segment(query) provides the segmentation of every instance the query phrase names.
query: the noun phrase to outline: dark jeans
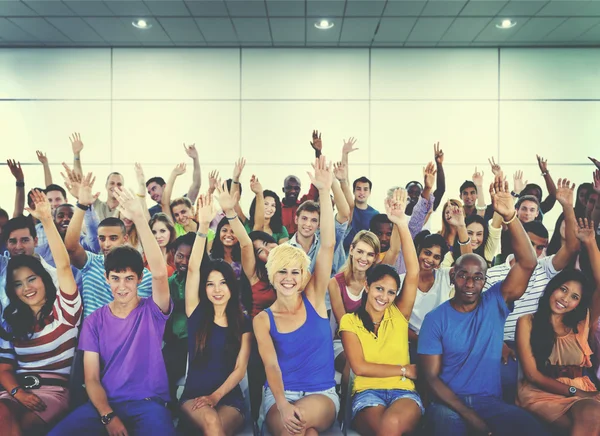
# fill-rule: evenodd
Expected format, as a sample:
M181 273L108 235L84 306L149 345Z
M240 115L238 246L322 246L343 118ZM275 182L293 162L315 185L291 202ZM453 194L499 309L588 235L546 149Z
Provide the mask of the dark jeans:
M549 434L538 419L523 409L516 406L507 404L500 398L481 396L464 396L459 398L466 406L472 409L484 420L494 436L541 436ZM469 430L467 424L459 414L443 404L432 402L427 409L426 420L427 434L433 436L465 436Z
M165 344L162 351L169 383L169 390L172 401L177 402L176 394L178 387L177 383L186 373L188 350L188 338L177 339L171 338Z
M158 398L149 398L142 400L110 403L111 408L127 428L129 435L136 436L156 435L167 436L174 436L175 432L170 411L165 406L165 402ZM98 435L106 435L106 428L101 422L97 411L90 401L76 409L54 427L48 435L56 436L77 435L93 436Z
M516 361L509 357L507 364L502 364L501 369L501 380L503 396L503 400L508 404L515 404L517 390L518 376L518 357ZM515 351L515 357L516 355L516 343L513 341L505 341L509 348Z

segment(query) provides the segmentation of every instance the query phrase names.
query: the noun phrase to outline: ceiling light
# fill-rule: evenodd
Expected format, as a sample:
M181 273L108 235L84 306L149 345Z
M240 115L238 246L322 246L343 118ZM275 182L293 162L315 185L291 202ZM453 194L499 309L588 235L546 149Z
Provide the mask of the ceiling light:
M326 19L322 19L314 23L314 25L317 29L324 30L331 29L334 25L334 23L333 22Z
M133 26L140 29L148 29L152 27L152 26L150 23L143 19L137 19L139 20L134 20L132 23Z
M510 19L503 19L502 21L496 24L496 27L500 29L509 29L513 27L517 24L516 21L514 21Z

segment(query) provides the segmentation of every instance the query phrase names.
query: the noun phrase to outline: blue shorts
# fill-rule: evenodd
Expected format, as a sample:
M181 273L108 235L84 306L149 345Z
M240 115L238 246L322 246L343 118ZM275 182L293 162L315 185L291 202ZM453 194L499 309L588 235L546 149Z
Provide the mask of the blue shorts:
M358 412L368 407L383 406L387 409L394 401L401 399L410 399L416 402L420 409L422 416L425 412L425 410L420 397L416 391L396 389L371 389L359 392L353 395L352 400L352 421Z
M245 418L247 412L246 408L246 404L243 396L235 391L230 392L223 397L215 407L215 409L221 406L227 406L231 407L235 409ZM194 400L196 398L183 398L179 401L182 406L185 402Z
M292 404L306 396L313 395L323 395L331 399L334 404L336 412L336 417L340 409L340 402L335 387L331 388L326 390L313 392L295 391L285 390L284 394L287 401ZM269 387L264 387L264 395L263 404L261 412L261 419L265 419L269 411L276 403L275 399Z

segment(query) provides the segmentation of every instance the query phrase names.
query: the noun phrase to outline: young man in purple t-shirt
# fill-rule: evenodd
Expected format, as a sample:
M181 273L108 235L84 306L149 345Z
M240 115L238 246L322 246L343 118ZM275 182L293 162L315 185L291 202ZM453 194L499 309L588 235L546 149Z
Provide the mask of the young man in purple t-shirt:
M97 310L85 319L79 341L79 349L84 350L84 372L86 388L90 401L76 409L52 430L51 435L81 434L140 435L154 434L175 435L171 414L165 404L170 400L167 375L161 351L162 341L166 323L172 311L172 303L170 298L166 262L144 216L141 204L130 192L116 190L115 196L119 202L119 211L135 223L152 276L152 298L140 298L137 291L143 275L143 259L136 249L126 246L116 247L106 255L105 262L106 277L114 297L113 301Z

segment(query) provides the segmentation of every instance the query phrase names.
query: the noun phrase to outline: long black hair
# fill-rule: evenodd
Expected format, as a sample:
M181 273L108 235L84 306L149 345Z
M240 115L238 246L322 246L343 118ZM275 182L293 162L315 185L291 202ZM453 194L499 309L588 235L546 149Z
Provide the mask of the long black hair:
M57 290L50 275L43 266L39 260L32 256L26 255L17 255L9 260L6 272L6 294L10 302L3 314L4 318L9 326L11 331L10 335L15 339L26 339L32 335L37 325L42 329L45 325L45 319L52 313L53 307L56 297ZM33 313L32 309L16 295L14 276L14 272L20 268L29 267L34 274L40 277L44 285L46 297L46 301L37 315Z
M224 259L225 253L225 248L220 238L220 234L222 229L225 225L231 225L227 217L223 217L219 223L217 227L215 236L210 254L212 259ZM239 241L234 245L232 247L232 260L236 262L241 262L241 249Z
M543 295L540 299L538 308L533 318L530 342L537 367L540 372L545 373L548 360L554 346L556 338L556 334L551 322L551 318L552 312L550 306L550 298L554 291L558 289L565 283L569 281L575 281L581 284L582 290L581 301L577 307L563 316L562 321L565 326L572 329L573 333L578 333L578 324L587 317L588 310L590 303L592 294L589 282L585 275L580 271L573 269L565 269L550 280L545 289Z
M239 287L235 274L231 266L221 259L208 262L202 269L199 291L199 296L200 302L197 310L201 312L201 322L198 329L195 334L195 351L194 349L192 360L200 359L201 362L210 357L205 352L207 343L214 327L214 319L215 313L214 306L207 296L206 288L209 274L213 271L217 271L222 274L227 284L231 295L226 307L225 312L228 324L226 336L225 351L227 356L235 360L239 352L241 345L241 338L243 333L244 317L240 304Z
M574 210L577 218L584 218L586 213L587 203L588 198L589 200L589 195L593 190L593 186L590 182L586 182L578 185L577 192L575 198L575 205ZM579 200L580 191L585 189L587 192L585 198L585 203L581 203Z
M561 226L564 221L564 211L559 216L555 224L554 231L552 236L546 249L546 255L549 256L557 253L561 246L562 241L561 240L560 230Z
M396 270L389 265L383 264L378 264L370 269L367 275L367 287L386 276L392 277L396 282L397 288L400 289L400 278ZM363 292L361 299L361 304L356 313L360 320L362 321L364 328L373 333L375 332L375 329L373 321L366 309L366 304L368 296L368 292Z
M489 236L489 228L488 223L485 218L479 215L470 215L465 218L465 223L466 227L473 223L477 223L483 226L483 239L481 245L477 249L473 250L473 253L477 254L485 259L485 247L487 243ZM458 242L458 238L456 238L453 247L452 255L454 259L454 263L461 255L460 245Z
M271 229L274 233L281 233L283 225L282 222L282 208L279 196L275 192L268 190L263 190L263 198L270 197L274 198L275 204L275 211L273 215L270 220L269 225ZM252 202L250 207L249 214L248 222L251 229L253 228L254 224L254 218L256 206L256 196Z

